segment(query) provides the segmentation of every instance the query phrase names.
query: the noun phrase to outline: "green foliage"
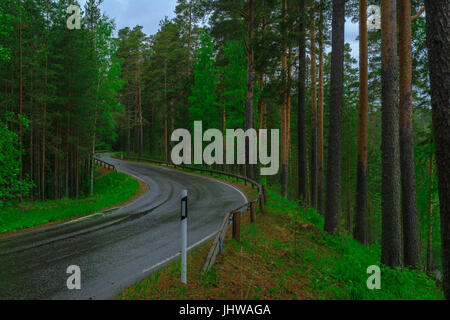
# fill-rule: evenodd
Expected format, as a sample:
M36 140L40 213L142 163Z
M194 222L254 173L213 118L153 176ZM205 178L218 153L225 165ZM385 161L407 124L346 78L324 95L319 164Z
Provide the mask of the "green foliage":
M191 88L191 95L189 99L190 106L189 107L190 118L194 121L199 120L203 121L203 126L206 128L218 128L219 120L218 122L219 116L216 93L217 83L217 79L214 55L214 48L211 37L205 28L201 36L200 47L196 54L196 62L194 66L194 82Z
M0 212L0 233L11 232L23 229L42 225L50 222L59 221L75 217L84 216L94 213L104 208L126 201L135 195L139 189L139 182L122 173L113 172L102 176L95 181L95 192L93 196L83 199L67 199L51 201L23 203L20 207L11 207L3 208Z
M20 146L17 134L9 130L7 124L0 120L0 208L7 204L11 203L11 201L18 200L21 194L26 197L32 185L29 181L20 179L21 161L21 156L23 153Z
M12 26L13 18L10 14L4 13L2 7L0 7L0 39L3 43L3 39L7 37L8 33L7 32L12 30ZM11 51L9 48L5 47L2 45L0 45L0 63L9 61L10 57Z
M29 194L29 199L39 199L60 198L64 195L75 197L88 178L90 170L86 170L85 165L90 162L91 153L96 144L111 144L116 138L114 115L123 111L116 96L121 86L120 75L120 64L116 57L117 42L114 38L114 22L100 11L101 0L89 0L85 6L80 30L67 30L67 10L69 0L22 0L20 1L0 1L0 78L5 80L5 88L0 93L0 115L12 110L21 123L9 127L17 136L18 141L22 141L22 176L29 176L34 185ZM22 194L26 197L27 190L24 185ZM78 1L70 1L71 4L79 5ZM64 181L67 175L70 181Z
M365 247L351 237L345 234L335 236L322 232L318 234L314 231L309 235L316 242L337 254L329 258L324 258L320 260L312 259L313 267L319 269L323 273L317 283L317 288L334 296L338 299L373 300L440 300L444 298L442 292L437 286L423 271L405 268L394 269L380 265L381 249L377 243L369 247ZM314 209L301 207L298 203L285 199L270 189L268 195L270 200L266 206L268 210L278 214L287 215L295 224L310 223L319 230L323 230L323 218ZM369 290L366 283L369 276L367 269L371 265L381 266L381 290ZM302 252L302 254L316 256L317 252ZM345 286L343 291L336 289L341 285ZM303 246L303 250L311 250L313 249Z
M223 75L223 108L225 108L227 117L227 127L232 129L241 128L244 126L247 85L247 54L241 40L240 42L235 40L227 43L223 48L225 60L227 64L221 68L221 72Z

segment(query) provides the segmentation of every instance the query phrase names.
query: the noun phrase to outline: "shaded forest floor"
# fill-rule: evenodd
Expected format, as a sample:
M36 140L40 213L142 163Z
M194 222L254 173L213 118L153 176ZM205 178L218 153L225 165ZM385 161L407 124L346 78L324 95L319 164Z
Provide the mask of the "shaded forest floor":
M94 190L94 196L77 199L65 199L40 202L26 202L13 207L0 208L0 238L15 234L62 223L120 206L133 201L138 197L147 191L146 185L139 181L122 173L112 172L99 167L96 171Z
M284 199L270 189L268 193L267 213L263 215L258 211L256 223L251 224L247 214L241 226L241 243L231 239L231 227L224 242L224 255L218 255L212 270L202 277L201 272L210 248L211 242L191 252L188 256L188 285L180 284L180 261L174 262L127 289L116 299L131 300L139 299L172 300L236 299L263 300L293 299L308 300L331 299L393 299L443 299L442 289L422 272L408 269L396 270L382 267L382 289L372 291L367 288L367 268L372 265L379 265L380 249L377 244L368 248L361 245L346 235L331 236L323 231L323 218L313 210L300 207L296 202ZM235 184L248 193L253 192L247 186Z

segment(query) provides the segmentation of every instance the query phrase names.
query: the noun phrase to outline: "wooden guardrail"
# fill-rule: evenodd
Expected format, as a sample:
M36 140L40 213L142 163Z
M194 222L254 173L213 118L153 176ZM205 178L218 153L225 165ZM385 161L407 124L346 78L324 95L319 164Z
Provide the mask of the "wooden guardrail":
M113 170L113 171L117 172L117 170L115 166L115 165L110 164L104 161L94 157L94 163L95 163L107 169Z
M125 157L126 160L139 161L144 161L164 166L200 172L201 174L218 175L222 175L234 179L238 182L243 181L245 185L249 184L258 190L258 194L255 198L243 205L227 213L218 231L211 247L202 271L204 273L210 270L214 263L218 252L223 253L223 242L228 228L232 224L233 238L240 242L240 228L242 215L248 211L250 214L250 219L252 223L256 220L256 209L259 204L262 213L265 214L265 204L267 201L267 196L265 187L254 180L247 178L247 177L227 172L207 169L184 165L177 165L168 162L143 158L139 158Z

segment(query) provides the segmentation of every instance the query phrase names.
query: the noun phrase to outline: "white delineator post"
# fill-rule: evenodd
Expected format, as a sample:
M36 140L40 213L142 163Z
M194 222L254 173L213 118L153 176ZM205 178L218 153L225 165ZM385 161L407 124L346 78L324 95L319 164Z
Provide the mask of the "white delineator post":
M187 190L182 190L181 209L181 282L187 285L187 220Z

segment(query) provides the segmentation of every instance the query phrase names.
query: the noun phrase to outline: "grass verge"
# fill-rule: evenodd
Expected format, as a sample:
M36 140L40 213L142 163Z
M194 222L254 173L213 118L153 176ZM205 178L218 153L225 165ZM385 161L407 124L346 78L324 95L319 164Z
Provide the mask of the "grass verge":
M369 248L361 245L347 235L333 236L323 232L323 218L311 209L304 209L295 202L286 200L274 192L269 190L266 208L267 214L258 213L258 220L253 224L244 219L241 229L241 243L232 240L230 230L224 242L224 254L218 256L212 270L202 277L201 271L210 247L210 243L192 252L188 255L188 285L181 285L180 280L180 262L176 261L125 290L117 299L165 299L169 300L180 299L201 300L205 299L230 300L240 299L259 300L298 299L316 300L325 299L360 300L443 299L442 289L421 271L405 269L393 269L382 267L381 282L381 290L369 290L366 283L368 278L367 267L380 264L380 249L378 245L374 245Z
M32 202L24 203L19 206L6 208L0 208L0 237L4 237L13 233L27 231L33 228L47 226L85 216L130 202L146 191L146 185L123 173L115 172L108 172L103 174L95 179L94 188L95 192L93 196L81 199L65 199L40 202Z

